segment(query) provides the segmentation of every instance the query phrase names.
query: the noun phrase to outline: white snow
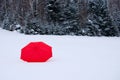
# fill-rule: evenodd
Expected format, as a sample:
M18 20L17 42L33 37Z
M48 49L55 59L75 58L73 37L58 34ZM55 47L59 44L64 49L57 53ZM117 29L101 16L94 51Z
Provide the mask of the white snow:
M49 35L51 36L43 35L29 35L20 34L16 32L11 32L0 29L0 80L120 80L120 38L116 37L111 38L103 37L90 37L72 36L55 36ZM42 41L52 46L53 48L53 56L48 62L42 63L29 63L25 62L20 59L21 49L23 47L27 44L33 41Z
M17 23L16 28L19 28L22 27L18 24Z

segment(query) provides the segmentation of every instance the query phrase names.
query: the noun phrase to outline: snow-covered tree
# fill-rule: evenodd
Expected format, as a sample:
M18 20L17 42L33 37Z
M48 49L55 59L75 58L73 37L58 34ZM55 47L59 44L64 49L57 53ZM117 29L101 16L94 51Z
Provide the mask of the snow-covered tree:
M116 32L114 26L112 25L112 21L109 15L107 5L105 2L105 1L100 0L96 0L94 1L90 1L89 4L89 20L92 22L90 23L91 25L90 24L91 32L94 34L92 35L99 36L116 36Z
M15 25L19 25L20 32L22 32L26 34L46 34L69 35L79 35L98 36L120 36L120 5L120 0L0 0L0 27L4 28L5 29L13 31L14 30L18 30L18 27Z
M55 23L60 21L61 13L60 15L61 10L60 12L60 6L59 2L56 1L58 0L49 0L47 6L47 13L49 21L54 23L55 25Z
M77 15L78 17L77 12L78 12L77 3L75 1L71 0L72 1L68 1L70 2L64 6L63 12L62 15L63 13L63 18L64 20L62 25L65 27L65 30L67 34L76 34L77 35L79 30L78 26L79 28L79 23L78 19Z
M112 18L112 22L114 26L116 31L117 31L116 35L119 36L120 36L120 0L108 0L108 6L110 17Z

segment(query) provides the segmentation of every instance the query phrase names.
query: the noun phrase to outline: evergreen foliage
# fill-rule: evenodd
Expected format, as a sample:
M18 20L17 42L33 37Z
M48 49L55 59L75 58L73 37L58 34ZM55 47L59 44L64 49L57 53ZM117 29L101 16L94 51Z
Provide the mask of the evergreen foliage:
M113 14L112 13L108 7L110 6L109 1L105 0L61 0L17 0L19 1L13 0L0 0L0 26L4 29L12 31L16 30L23 33L28 34L34 34L32 35L40 34L59 35L69 35L96 36L120 36L120 18L119 13L120 15L120 9L114 9ZM18 29L17 25L20 25Z
M60 5L56 0L49 0L47 6L47 12L49 21L54 23L55 25L55 23L60 21L61 16L60 11L61 13L60 8L59 4Z
M89 6L89 13L90 15L89 20L91 21L90 26L92 32L94 36L117 36L115 34L116 32L113 25L112 24L112 20L109 15L107 5L104 1L100 0L95 0L97 1L90 1Z

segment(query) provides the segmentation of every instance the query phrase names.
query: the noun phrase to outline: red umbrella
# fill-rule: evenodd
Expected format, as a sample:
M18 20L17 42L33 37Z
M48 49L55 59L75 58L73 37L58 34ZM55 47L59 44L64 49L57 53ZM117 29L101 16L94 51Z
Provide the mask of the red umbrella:
M21 59L28 62L45 62L50 58L52 57L52 47L43 42L32 42L30 43L23 48L21 50Z

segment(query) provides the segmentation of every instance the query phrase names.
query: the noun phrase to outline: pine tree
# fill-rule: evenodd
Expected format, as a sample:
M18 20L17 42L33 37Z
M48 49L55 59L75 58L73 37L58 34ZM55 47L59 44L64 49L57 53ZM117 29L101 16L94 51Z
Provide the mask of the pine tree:
M91 27L89 28L91 28L91 32L92 32L94 36L115 36L115 32L116 34L114 27L112 25L112 21L109 15L107 5L103 0L98 0L94 1L90 1L89 4L89 17L90 15L89 20L91 21L90 25L91 23Z
M77 6L75 2L76 1L69 1L69 3L64 7L63 12L63 20L64 18L63 25L65 30L67 34L78 35L78 30L79 32L78 25L79 27L78 23L77 10L78 12L77 7Z
M47 13L49 21L54 23L55 25L57 21L57 24L60 20L61 15L60 12L60 4L55 0L49 0L47 6Z

